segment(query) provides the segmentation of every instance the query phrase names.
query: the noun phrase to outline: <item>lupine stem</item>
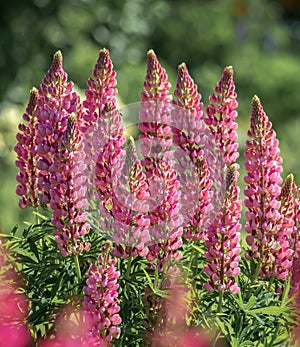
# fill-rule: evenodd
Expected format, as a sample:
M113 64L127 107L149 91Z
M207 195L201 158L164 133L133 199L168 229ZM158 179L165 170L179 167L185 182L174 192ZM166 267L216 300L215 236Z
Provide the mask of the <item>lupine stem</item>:
M129 250L129 254L128 258L127 267L125 275L125 279L128 280L130 276L131 265L132 261L132 249L130 246Z
M77 276L79 281L82 279L80 268L78 257L78 256L76 253L74 256L74 263Z
M219 293L219 299L217 313L221 313L223 301L224 290L221 290Z

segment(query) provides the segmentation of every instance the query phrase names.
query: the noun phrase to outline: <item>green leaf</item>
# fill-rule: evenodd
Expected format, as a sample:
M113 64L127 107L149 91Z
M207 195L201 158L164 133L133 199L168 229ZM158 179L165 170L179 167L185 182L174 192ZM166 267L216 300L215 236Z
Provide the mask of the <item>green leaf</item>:
M254 343L251 341L247 340L238 345L240 347L245 347L254 346Z
M257 297L252 295L249 300L247 304L244 307L245 310L248 310L252 308L257 302Z
M264 307L251 310L248 310L247 313L253 315L259 314L263 314L275 316L279 316L280 315L288 312L288 309L284 307L274 306L267 306L269 307Z

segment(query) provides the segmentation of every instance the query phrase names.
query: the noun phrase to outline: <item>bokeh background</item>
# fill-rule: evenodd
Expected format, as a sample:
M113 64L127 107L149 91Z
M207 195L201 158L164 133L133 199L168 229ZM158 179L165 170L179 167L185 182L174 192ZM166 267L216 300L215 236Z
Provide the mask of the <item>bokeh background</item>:
M243 145L248 127L252 95L258 94L277 132L284 161L284 175L292 171L300 185L300 0L105 0L12 0L1 1L0 9L0 229L7 231L16 224L32 217L26 212L18 209L18 199L15 194L15 178L17 171L14 165L15 156L13 150L17 125L21 119L32 86L38 87L51 62L53 53L60 49L64 57L64 68L80 90L84 90L97 58L99 49L105 47L109 49L117 73L120 101L125 104L139 101L146 69L145 54L151 47L155 50L161 63L167 70L171 82L174 88L178 64L185 61L206 105L209 96L220 77L224 67L231 64L234 68L239 105L239 138L242 164Z

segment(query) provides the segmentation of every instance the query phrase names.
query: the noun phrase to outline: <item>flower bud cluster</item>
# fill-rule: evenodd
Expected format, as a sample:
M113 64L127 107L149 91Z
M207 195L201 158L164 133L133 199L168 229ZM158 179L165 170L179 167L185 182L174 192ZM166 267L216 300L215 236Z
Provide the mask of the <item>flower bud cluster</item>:
M116 269L117 258L110 256L111 247L103 247L102 251L98 258L98 265L94 264L91 265L88 272L88 278L86 281L86 285L83 289L85 295L83 305L91 319L91 327L88 335L98 339L100 346L110 342L114 338L118 338L121 330L118 326L123 321L118 313L120 311L120 307L118 303L118 291L119 286L117 282L120 275L120 272Z

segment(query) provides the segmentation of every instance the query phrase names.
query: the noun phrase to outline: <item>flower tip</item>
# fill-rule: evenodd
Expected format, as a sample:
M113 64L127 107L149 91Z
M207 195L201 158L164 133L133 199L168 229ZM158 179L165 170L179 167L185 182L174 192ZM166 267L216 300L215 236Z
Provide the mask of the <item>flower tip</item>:
M257 106L261 104L259 97L256 95L254 95L252 99L252 104Z
M35 87L33 87L30 91L30 95L37 95L38 91L39 90Z
M63 59L62 53L59 49L53 56L53 61L52 63L55 69L61 68L62 67L62 63Z
M233 67L232 66L228 66L226 67L225 68L225 73L229 76L233 76Z
M187 70L187 68L186 63L182 62L178 67L178 70L183 70L181 71Z
M147 52L147 56L150 57L151 56L152 57L156 57L156 55L153 49L151 49Z

